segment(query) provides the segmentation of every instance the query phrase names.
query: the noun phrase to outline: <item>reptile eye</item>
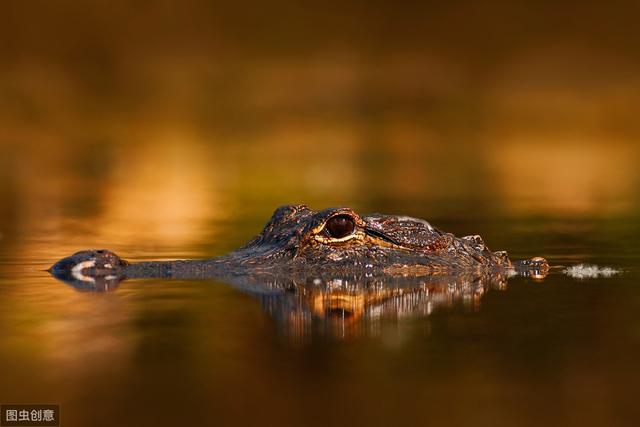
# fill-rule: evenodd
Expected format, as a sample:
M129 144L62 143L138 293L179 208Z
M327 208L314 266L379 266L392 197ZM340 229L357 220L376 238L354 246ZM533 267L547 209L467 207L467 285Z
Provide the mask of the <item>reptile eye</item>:
M326 222L325 227L331 237L338 239L346 237L354 233L355 227L355 222L351 216L344 214L338 215L332 217Z

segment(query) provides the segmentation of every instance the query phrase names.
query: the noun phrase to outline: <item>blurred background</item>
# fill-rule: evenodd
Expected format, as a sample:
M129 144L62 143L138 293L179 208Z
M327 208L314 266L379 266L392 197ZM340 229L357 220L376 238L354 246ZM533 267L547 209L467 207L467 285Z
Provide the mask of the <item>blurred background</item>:
M629 405L637 387L640 294L636 290L637 274L588 285L554 276L541 285L519 282L508 291L483 297L483 304L398 324L385 320L372 335L333 339L314 329L302 344L285 343L257 301L224 286L167 282L128 282L113 294L80 294L42 272L57 259L87 247L108 247L129 260L203 257L220 254L250 240L280 204L304 203L314 208L348 204L363 213L376 211L423 217L438 227L460 235L481 233L492 250L507 249L514 258L543 255L555 264L594 262L629 270L639 264L640 208L640 2L539 0L419 2L348 1L145 1L3 0L0 11L0 326L0 403L61 403L67 425L119 425L138 408L153 410L175 404L181 412L138 413L133 424L185 424L180 415L188 412L191 422L279 419L284 426L354 420L367 424L430 421L501 425L604 425L638 419L636 405Z
M625 215L637 209L639 189L640 35L636 21L640 7L637 2L468 1L391 4L387 2L236 2L62 1L3 1L0 17L0 231L9 239L15 230L42 225L57 211L67 218L91 217L108 236L119 230L137 230L136 241L158 239L158 244L191 243L204 219L254 216L262 222L278 204L306 203L314 207L347 203L357 208L449 217L474 211L477 215Z

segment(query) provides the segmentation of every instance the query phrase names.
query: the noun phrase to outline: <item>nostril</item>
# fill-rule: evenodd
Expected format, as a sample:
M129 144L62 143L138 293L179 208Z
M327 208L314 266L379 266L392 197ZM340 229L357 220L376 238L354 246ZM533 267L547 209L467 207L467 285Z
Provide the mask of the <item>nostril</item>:
M97 250L96 253L99 254L104 254L105 252L105 250L101 249L102 250Z

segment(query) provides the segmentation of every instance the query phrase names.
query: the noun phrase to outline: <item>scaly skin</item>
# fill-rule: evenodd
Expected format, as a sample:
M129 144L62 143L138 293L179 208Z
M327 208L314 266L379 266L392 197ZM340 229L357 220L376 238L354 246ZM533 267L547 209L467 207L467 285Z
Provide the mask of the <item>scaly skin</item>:
M215 279L232 283L251 283L259 287L261 282L304 281L310 277L323 280L339 277L360 281L366 277L389 281L399 277L466 276L503 278L516 274L540 277L545 276L549 265L542 257L513 263L504 251L491 252L479 236L456 237L436 229L424 220L400 216L378 215L360 216L348 208L332 208L316 212L303 205L287 205L277 209L261 233L243 247L223 256L205 260L181 260L177 261L129 263L108 250L90 250L82 251L59 261L51 267L50 272L56 277L81 288L113 287L126 278Z
M50 270L53 275L80 290L107 291L115 289L121 281L130 278L208 279L224 282L259 299L265 311L273 317L279 330L296 341L303 340L316 333L325 334L343 340L381 331L380 322L394 322L406 317L429 315L434 310L460 304L477 307L483 294L491 289L505 289L508 277L519 275L542 278L548 273L548 263L541 258L516 262L510 261L505 252L490 252L479 236L457 237L434 228L425 221L406 217L382 215L359 216L348 208L327 209L316 213L304 206L283 206L276 211L261 233L245 246L221 257L205 260L129 263L108 250L81 251L54 264Z

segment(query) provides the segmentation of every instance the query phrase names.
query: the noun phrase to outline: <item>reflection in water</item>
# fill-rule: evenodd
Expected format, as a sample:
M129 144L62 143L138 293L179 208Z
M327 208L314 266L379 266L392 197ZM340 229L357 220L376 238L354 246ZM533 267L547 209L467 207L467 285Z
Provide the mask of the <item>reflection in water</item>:
M167 245L188 245L198 241L205 230L207 220L222 220L227 214L221 206L218 193L212 190L219 180L215 159L199 140L187 132L176 133L169 129L162 129L156 134L146 135L146 139L134 146L128 146L122 156L136 162L136 168L131 168L129 163L121 162L116 165L100 202L102 207L98 216L100 235L126 244ZM127 230L137 230L134 235Z
M405 319L427 317L435 310L451 307L457 304L462 304L467 308L473 309L479 306L482 295L490 289L505 289L507 277L500 275L483 277L461 276L395 279L383 281L373 280L352 280L336 278L328 280L318 279L302 284L290 281L286 292L276 295L268 294L259 296L263 307L275 320L281 332L295 341L302 341L316 334L328 335L334 338L349 340L363 335L372 336L379 336L383 324L394 323Z
M317 334L343 340L348 340L362 336L374 336L379 334L383 323L389 324L411 318L428 317L433 311L449 308L460 304L469 309L479 308L481 297L491 289L502 290L506 288L509 273L496 272L489 274L479 274L467 273L455 275L411 276L386 276L382 278L362 276L336 276L328 277L308 276L298 273L291 276L278 276L262 273L253 275L231 276L225 280L233 287L258 299L264 309L275 321L280 333L295 341L303 341ZM116 290L124 277L106 276L84 281L75 278L67 278L66 283L81 291L103 292ZM548 270L530 270L524 274L537 280L544 278Z
M512 132L509 136L502 135L496 138L503 141L502 145L493 151L489 158L492 164L491 169L495 175L496 190L502 193L507 201L511 210L524 212L546 208L550 211L565 212L592 212L609 213L629 209L634 201L628 196L634 192L634 180L629 178L627 171L632 171L636 148L628 145L611 143L606 144L589 134L569 137L546 132L529 132ZM534 153L544 153L544 161L531 161Z

